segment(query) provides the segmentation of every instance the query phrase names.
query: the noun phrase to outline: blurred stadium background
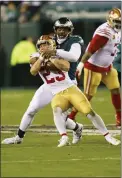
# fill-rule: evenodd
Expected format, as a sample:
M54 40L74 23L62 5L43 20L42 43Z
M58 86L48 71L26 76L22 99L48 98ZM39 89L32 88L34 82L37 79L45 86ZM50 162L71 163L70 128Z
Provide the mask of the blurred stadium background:
M98 26L106 20L106 13L113 7L121 8L121 1L88 1L75 2L71 1L67 2L52 1L0 1L1 9L1 30L0 53L0 77L1 97L1 118L2 132L1 139L12 137L17 130L23 115L35 91L42 83L39 77L33 77L29 72L29 55L35 51L36 51L35 46L37 40L41 35L46 34L53 33L53 25L55 20L63 16L69 17L72 21L75 27L74 34L81 35L84 40L86 47L94 31ZM37 114L32 127L28 130L30 133L26 135L23 144L17 145L2 145L1 154L1 177L48 177L67 177L65 176L73 177L120 177L121 164L120 163L120 147L114 147L106 143L105 139L100 135L93 135L90 129L93 127L90 121L78 113L77 120L85 125L83 133L83 140L81 144L59 149L56 148L57 142L59 135L49 134L54 127L52 116L52 111L50 105L48 105ZM109 91L101 85L101 87L92 101L93 107L103 118L108 128L113 130L115 135L120 139L120 130L114 130L112 123L115 125L114 111L112 105ZM44 135L43 134L41 129L44 129L47 128L48 133ZM13 55L13 49L17 47L15 52ZM82 86L82 80L81 82L81 88Z
M35 44L40 35L45 34L53 33L53 25L55 20L63 16L69 17L73 22L75 28L74 30L74 34L81 35L84 40L86 46L91 38L95 29L103 22L105 22L106 14L110 9L114 7L121 8L121 1L103 1L105 2L99 1L93 1L89 2L85 1L78 2L68 1L70 2L62 1L63 2L57 1L34 1L30 2L24 1L1 1L1 36L0 53L1 59L0 72L0 86L3 87L15 87L13 86L22 87L31 86L36 87L40 85L40 79L34 77L29 74L29 68L28 64L29 57L24 60L24 55L26 56L29 54L27 53L29 46L26 50L20 49L20 54L18 53L21 59L21 63L17 63L17 59L14 59L14 62L13 62L12 51L16 44L23 40L28 40L34 44ZM29 51L34 53L35 49L31 50Z

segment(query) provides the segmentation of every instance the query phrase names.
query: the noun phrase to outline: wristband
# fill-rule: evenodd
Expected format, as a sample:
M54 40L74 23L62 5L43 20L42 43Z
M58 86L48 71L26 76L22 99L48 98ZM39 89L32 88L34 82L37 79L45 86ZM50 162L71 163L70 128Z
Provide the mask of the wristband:
M84 63L80 62L77 67L77 70L81 71L83 69L84 65Z

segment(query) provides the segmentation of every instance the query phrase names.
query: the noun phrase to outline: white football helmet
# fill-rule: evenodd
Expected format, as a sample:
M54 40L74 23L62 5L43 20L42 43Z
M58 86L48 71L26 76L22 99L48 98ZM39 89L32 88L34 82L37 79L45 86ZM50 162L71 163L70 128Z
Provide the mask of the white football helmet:
M117 32L119 32L121 29L121 10L118 8L113 8L113 9L109 11L107 18L107 21L110 26Z
M52 50L56 48L56 45L54 40L48 35L42 35L38 40L36 46L37 49L40 54L40 46L41 44L45 44L45 43L50 45L50 47Z

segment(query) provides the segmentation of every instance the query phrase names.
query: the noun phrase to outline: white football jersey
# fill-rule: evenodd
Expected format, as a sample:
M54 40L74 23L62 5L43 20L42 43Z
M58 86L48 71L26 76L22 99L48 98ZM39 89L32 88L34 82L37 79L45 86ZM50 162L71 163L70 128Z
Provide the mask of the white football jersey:
M121 36L120 33L115 32L108 24L107 22L105 23L104 23L98 27L95 31L93 35L93 37L97 34L101 36L107 37L109 39L105 46L101 48L97 51L89 58L88 62L89 62L97 66L103 67L107 67L111 65L113 61L117 51L117 47L118 43L120 43ZM87 47L86 52L88 48L89 47Z
M48 71L48 73L45 69L45 71L38 72L40 77L41 77L44 83L47 84L49 89L52 93L53 94L55 95L56 93L60 93L59 92L64 90L72 86L73 85L77 85L77 81L75 80L71 80L69 77L68 72L63 71L57 72L58 73L52 71ZM30 57L30 58L39 57L40 54L37 52L38 53L33 53ZM56 58L59 56L54 56L51 58ZM31 63L30 66L32 66Z
M68 72L62 71L55 73L51 71L47 72L48 71L41 71L43 72L39 72L40 77L41 77L45 84L47 84L49 88L54 95L57 93L59 93L59 92L64 90L72 86L73 85L74 85L73 81L69 78Z

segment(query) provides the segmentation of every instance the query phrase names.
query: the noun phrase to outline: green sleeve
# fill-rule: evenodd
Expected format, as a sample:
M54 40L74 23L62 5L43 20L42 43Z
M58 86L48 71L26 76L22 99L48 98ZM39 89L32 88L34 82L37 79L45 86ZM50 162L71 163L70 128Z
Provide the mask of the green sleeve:
M119 44L117 50L118 48L118 51L113 62L114 69L115 67L118 72L121 72L121 44Z

